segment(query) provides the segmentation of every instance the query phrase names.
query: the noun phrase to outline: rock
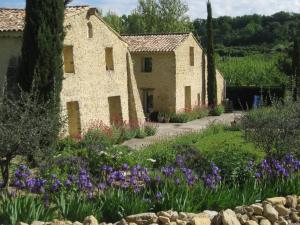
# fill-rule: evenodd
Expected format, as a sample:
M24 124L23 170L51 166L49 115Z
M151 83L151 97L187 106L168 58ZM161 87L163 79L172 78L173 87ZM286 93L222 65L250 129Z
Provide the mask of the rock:
M157 223L158 219L157 215L154 213L140 213L142 214L137 214L129 216L126 217L127 222L133 222L139 224L137 225L141 224L145 224L145 223L149 224L153 223Z
M254 211L254 215L262 215L263 213L263 207L259 205L255 204L254 204L250 206L253 210Z
M218 215L218 212L216 211L206 210L202 212L208 215L208 216L211 220L216 216Z
M98 225L98 223L97 219L93 216L89 216L85 218L83 224L86 225Z
M269 198L265 200L273 205L281 204L284 205L286 204L286 198L282 197L276 197L272 198Z
M83 225L83 224L77 221L72 224L73 225Z
M260 225L272 225L270 221L266 219L263 219L260 221Z
M171 218L171 214L167 212L163 211L160 212L159 213L158 211L157 216L161 216L166 217L170 219Z
M221 213L223 225L239 225L241 224L238 219L235 213L235 212L230 209L228 209L226 210Z
M290 208L296 208L297 206L297 196L295 195L290 195L286 197L286 206Z
M161 223L165 224L169 224L170 222L170 218L168 217L163 216L159 216L158 219Z
M171 221L176 221L179 217L179 216L178 212L174 211L173 211L171 212L170 213L171 217Z
M300 210L300 204L298 204L296 208L299 212Z
M115 223L113 224L115 225L127 225L127 223L125 219L123 219L119 221Z
M294 212L290 214L292 215L290 217L293 222L296 223L300 222L300 219L298 215L296 215L298 214Z
M248 215L246 214L241 215L243 214L237 214L237 217L241 224L245 224L249 219Z
M246 214L247 212L247 211L244 206L239 206L235 208L234 211L239 214Z
M288 225L289 224L287 220L286 220L282 217L281 216L277 222L279 225Z
M254 213L254 209L251 207L247 206L248 207L245 207L246 212L247 210L247 214L248 216L252 216Z
M264 210L263 215L265 217L273 223L277 220L278 220L278 212L275 210L276 209L269 204L267 204L264 206Z
M192 220L192 225L211 225L211 220L207 217L194 217Z
M177 223L175 222L171 222L167 225L177 225Z
M253 220L250 220L246 222L245 225L258 225L258 223L257 222Z
M39 221L34 221L30 224L33 225L44 225L46 223Z
M179 218L182 219L186 219L187 218L187 214L183 212L180 212L179 214Z
M102 222L98 225L108 225L104 222ZM135 225L137 224L133 224L131 225Z
M290 214L291 210L287 208L282 205L276 205L274 206L280 217L281 216L285 216Z
M176 219L176 224L179 225L186 225L187 223L187 222L182 220Z
M55 220L52 222L48 224L51 225L73 225L73 223L69 221L61 221Z
M132 222L127 225L136 225L138 224ZM100 223L99 225L101 225Z
M220 212L218 215L213 218L212 223L214 225L222 225L222 216Z
M19 222L18 221L17 225L29 225L27 223Z

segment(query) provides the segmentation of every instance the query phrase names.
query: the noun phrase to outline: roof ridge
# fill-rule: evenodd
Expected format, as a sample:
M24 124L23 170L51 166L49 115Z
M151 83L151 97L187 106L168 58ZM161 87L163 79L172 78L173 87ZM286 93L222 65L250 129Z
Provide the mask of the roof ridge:
M166 36L171 35L187 35L191 33L192 32L173 32L169 33L165 32L166 33L147 33L131 34L121 34L121 36L157 36L162 35Z
M25 8L16 8L4 7L0 7L0 10L16 10L25 11ZM72 6L68 6L65 8L80 8L91 7L88 5L76 5Z

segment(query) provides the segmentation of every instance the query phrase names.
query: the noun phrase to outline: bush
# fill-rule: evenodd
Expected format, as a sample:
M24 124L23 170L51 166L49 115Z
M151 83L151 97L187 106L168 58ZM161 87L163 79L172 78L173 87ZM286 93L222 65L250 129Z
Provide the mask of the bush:
M210 110L210 114L213 116L219 116L223 114L225 110L224 107L225 106L219 105L215 107Z
M242 125L245 132L246 141L247 140L254 142L257 146L265 150L268 155L280 158L288 152L293 152L299 155L300 153L300 102L296 103L288 100L283 103L279 101L274 101L272 107L265 107L253 110L245 114L242 118Z
M144 129L146 136L154 136L157 132L158 128L157 125L148 123L144 126Z
M170 120L171 123L186 123L190 121L190 115L189 117L188 113L184 112L176 114L175 113L171 115Z

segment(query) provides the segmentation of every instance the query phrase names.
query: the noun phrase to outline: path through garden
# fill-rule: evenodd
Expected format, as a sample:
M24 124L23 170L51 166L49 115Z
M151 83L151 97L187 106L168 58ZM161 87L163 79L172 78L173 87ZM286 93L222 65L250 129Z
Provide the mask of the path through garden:
M240 116L242 112L235 112L233 113L223 114L223 115L216 117L207 117L197 120L192 121L187 123L178 124L172 123L161 123L157 124L158 128L158 131L155 136L147 137L143 139L132 139L123 143L122 146L127 146L134 149L139 149L152 144L161 140L162 140L189 133L189 132L200 131L206 128L211 124L213 123L217 123L230 124L236 118Z

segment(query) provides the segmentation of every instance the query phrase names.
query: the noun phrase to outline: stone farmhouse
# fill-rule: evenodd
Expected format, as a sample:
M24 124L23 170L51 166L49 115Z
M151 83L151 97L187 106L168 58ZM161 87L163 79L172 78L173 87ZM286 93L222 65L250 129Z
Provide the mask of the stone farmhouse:
M207 104L207 86L206 57L200 45L192 33L177 34L121 36L103 21L96 9L85 6L74 6L66 8L65 17L65 25L66 34L63 53L64 65L64 75L63 88L61 94L62 114L68 118L66 130L69 135L74 136L86 130L96 121L100 121L108 125L113 123L115 119L126 121L143 122L146 114L157 111L166 112L179 112L186 109ZM0 98L3 94L6 84L9 84L10 75L15 73L21 53L22 35L24 27L25 11L21 9L12 9L0 8ZM219 103L223 101L224 81L221 75L217 72L218 96Z
M66 34L63 53L64 61L64 75L63 88L61 94L62 112L68 119L68 123L66 129L70 135L76 135L89 128L90 124L96 121L101 121L105 124L111 124L116 119L121 119L125 121L144 121L144 115L136 84L131 57L126 42L98 16L97 10L86 6L68 7L65 14L65 24ZM25 11L20 9L0 9L0 97L4 89L4 85L7 75L15 71L18 63L18 59L21 54L22 38L22 33L24 26Z
M181 33L179 34L164 34L136 35L122 36L125 41L129 44L129 48L134 62L134 71L145 114L155 111L172 112L178 112L198 106L202 106L207 104L207 72L206 57L201 46L192 33ZM224 98L224 79L217 70L218 103L222 102Z

